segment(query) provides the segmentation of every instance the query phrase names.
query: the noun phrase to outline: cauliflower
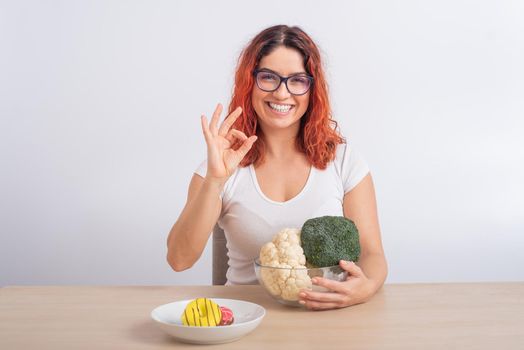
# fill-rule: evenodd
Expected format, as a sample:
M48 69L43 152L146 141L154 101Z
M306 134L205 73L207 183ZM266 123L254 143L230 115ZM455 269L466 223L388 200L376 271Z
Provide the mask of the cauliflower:
M278 232L274 237L272 241L263 245L260 252L260 261L262 266L276 267L282 269L261 269L261 278L268 291L273 295L281 298L285 300L294 301L298 300L298 294L301 289L311 288L312 284L306 269L306 259L300 243L300 230L295 228L287 228Z

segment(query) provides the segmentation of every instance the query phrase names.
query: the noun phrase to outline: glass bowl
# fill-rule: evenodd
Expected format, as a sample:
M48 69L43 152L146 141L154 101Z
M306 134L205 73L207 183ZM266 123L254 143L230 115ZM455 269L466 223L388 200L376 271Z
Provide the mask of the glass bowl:
M329 291L326 288L312 284L311 279L314 277L321 277L336 281L345 281L348 275L347 271L343 270L339 265L319 268L290 268L274 267L261 265L260 261L257 257L254 262L255 272L260 285L262 285L271 297L280 303L288 306L303 307L299 302L298 292L303 289L307 289L315 291L325 292Z

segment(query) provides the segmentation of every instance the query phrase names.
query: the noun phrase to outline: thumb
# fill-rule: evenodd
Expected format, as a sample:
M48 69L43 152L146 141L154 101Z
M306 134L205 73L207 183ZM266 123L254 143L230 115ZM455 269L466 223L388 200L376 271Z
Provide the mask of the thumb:
M362 269L353 262L351 261L340 260L339 264L342 269L348 272L350 276L347 277L359 277L364 276Z

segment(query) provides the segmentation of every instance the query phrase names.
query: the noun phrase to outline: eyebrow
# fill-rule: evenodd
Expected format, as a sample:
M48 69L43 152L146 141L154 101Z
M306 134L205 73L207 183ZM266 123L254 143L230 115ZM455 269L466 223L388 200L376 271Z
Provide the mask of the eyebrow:
M258 69L261 71L268 71L276 74L280 76L281 76L280 73L279 73L268 68L265 68L263 67ZM297 72L289 74L288 77L291 76L303 74L307 75L307 72L303 71L301 72Z

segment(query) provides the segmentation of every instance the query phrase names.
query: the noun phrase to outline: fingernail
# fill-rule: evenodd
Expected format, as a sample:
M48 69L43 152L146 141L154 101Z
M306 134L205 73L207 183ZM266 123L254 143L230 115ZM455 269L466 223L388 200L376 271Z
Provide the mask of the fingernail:
M299 300L299 302L301 305L305 305L306 302L303 300Z
M299 296L303 298L307 297L306 296L306 294L304 293L299 293Z
M318 279L314 278L312 279L312 283L316 284L318 281Z

